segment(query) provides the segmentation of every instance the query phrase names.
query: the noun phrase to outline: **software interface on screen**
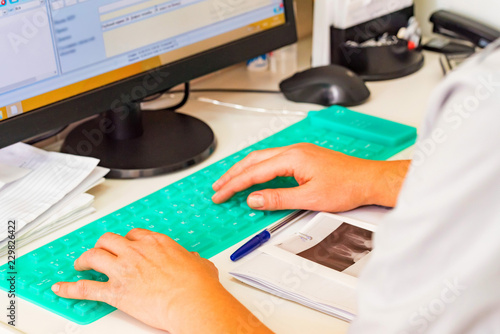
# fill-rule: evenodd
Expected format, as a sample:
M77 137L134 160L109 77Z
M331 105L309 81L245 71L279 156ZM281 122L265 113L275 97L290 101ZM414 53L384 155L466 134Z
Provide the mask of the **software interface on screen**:
M131 0L0 0L0 121L146 71L285 23L283 0Z

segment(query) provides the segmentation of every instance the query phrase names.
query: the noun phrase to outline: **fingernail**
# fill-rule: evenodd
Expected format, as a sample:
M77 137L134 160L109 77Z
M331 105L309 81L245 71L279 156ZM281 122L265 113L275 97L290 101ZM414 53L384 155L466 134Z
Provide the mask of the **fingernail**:
M214 191L218 191L222 182L221 181L220 179L218 180L214 183L213 182L212 188Z
M248 199L248 205L252 208L261 208L263 207L265 203L264 198L262 195L257 194L255 195L251 195Z
M54 293L58 292L60 288L59 284L54 284L51 288Z
M218 196L218 193L215 193L212 197L212 201L216 202L215 201Z

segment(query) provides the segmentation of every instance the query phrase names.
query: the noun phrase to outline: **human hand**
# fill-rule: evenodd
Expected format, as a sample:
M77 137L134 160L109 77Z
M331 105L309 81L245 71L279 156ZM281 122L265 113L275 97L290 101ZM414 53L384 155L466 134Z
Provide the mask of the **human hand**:
M133 229L124 237L111 233L104 234L97 242L94 248L86 252L75 261L75 269L81 271L93 269L109 276L109 282L100 282L84 280L76 282L61 282L54 285L53 290L57 295L65 298L97 300L105 302L154 327L166 330L172 333L194 332L217 333L224 332L229 328L233 328L237 319L247 319L250 313L226 291L219 282L217 269L213 264L195 253L191 253L165 235L142 229ZM236 313L222 311L229 308Z
M250 208L264 210L303 209L318 211L338 212L352 209L364 205L376 204L387 206L394 206L409 165L409 161L373 161L353 157L311 144L305 143L253 152L236 164L212 186L216 193L212 198L215 203L224 203L236 193L244 190L255 184L263 183L280 176L294 177L299 186L294 188L284 189L268 189L255 192L249 195L247 202ZM384 176L399 176L385 181Z

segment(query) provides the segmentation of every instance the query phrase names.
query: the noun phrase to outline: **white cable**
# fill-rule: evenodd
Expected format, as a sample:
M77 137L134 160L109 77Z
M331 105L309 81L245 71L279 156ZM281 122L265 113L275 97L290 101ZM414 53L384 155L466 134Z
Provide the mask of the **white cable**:
M237 104L229 103L224 102L208 98L202 97L198 97L197 100L203 102L225 107L241 110L259 113L276 114L282 115L299 116L307 116L307 112L301 111L293 111L282 109L269 109L245 106Z

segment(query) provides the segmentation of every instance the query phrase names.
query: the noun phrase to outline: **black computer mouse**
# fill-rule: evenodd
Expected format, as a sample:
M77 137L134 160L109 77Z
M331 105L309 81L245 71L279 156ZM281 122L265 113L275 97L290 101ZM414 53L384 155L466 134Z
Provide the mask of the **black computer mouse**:
M280 89L287 99L296 102L302 102L318 104L326 106L336 105L347 106L355 106L363 103L370 97L370 92L361 78L349 69L338 65L329 65L327 66L313 68L297 73L280 83Z

